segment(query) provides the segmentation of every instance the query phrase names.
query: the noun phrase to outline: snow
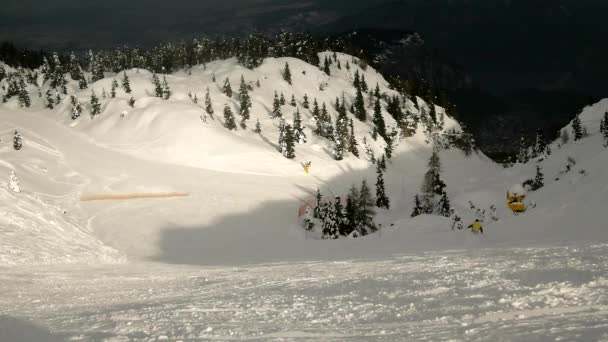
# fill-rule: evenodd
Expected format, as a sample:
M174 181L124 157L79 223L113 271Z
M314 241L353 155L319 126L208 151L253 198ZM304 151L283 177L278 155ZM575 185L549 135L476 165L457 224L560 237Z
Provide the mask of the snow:
M34 95L32 109L19 109L13 100L0 105L0 174L6 181L13 170L19 176L20 194L0 186L0 336L38 336L44 340L222 340L227 339L351 341L364 340L592 340L608 339L606 307L608 233L601 216L608 206L607 154L598 131L600 118L608 108L608 99L584 109L579 117L591 136L562 146L551 144L552 155L504 170L479 153L468 157L455 148L440 153L449 199L466 226L486 210L483 237L452 229L452 219L428 215L410 218L414 195L419 192L432 147L422 129L398 144L384 177L392 209L378 211L379 232L370 236L329 241L313 239L298 224L298 209L313 198L317 187L328 197L344 195L352 184L375 183L375 166L369 163L362 146L362 136L380 157L385 142L371 139L371 122L354 121L362 159L350 156L339 162L332 159L330 143L313 135L311 114L300 106L309 142L296 145L296 160L288 160L276 151L278 120L269 118L275 89L300 102L304 94L327 105L335 124L334 98L344 95L349 104L354 94L351 72L333 67L329 77L316 67L291 58L269 58L255 70L243 69L233 58L166 75L174 96L166 102L155 97L148 70L128 70L133 95L118 90L116 99L102 99L102 114L92 119L88 114L89 89L80 92L72 81L68 86L84 106L83 116L72 122L68 97L53 111L45 110ZM247 81L262 83L252 91L252 115L247 130L226 131L221 111L225 103L237 110L239 102L220 93L224 78L229 77L235 91L242 74ZM517 217L507 207L506 191L534 176L538 164L543 170L546 186L526 196L538 205ZM82 196L145 194L149 193L189 193L188 197L80 202ZM369 66L363 73L370 88L379 84L383 93L394 94L382 77ZM201 122L207 86L214 104L214 118ZM92 84L98 96L111 88L112 76ZM14 129L21 131L24 147L18 152L11 147ZM280 71L289 61L294 86L283 81ZM288 124L296 109L288 105L281 108ZM446 116L446 128L460 129L458 123ZM569 172L565 172L568 156L577 160ZM260 119L262 134L252 132L256 119ZM186 93L196 93L200 104L192 103ZM300 164L312 161L309 176ZM131 95L136 99L134 109L127 105ZM350 56L339 54L343 67ZM385 113L387 128L395 122ZM496 220L489 218L494 204ZM414 104L408 101L407 106L415 114Z

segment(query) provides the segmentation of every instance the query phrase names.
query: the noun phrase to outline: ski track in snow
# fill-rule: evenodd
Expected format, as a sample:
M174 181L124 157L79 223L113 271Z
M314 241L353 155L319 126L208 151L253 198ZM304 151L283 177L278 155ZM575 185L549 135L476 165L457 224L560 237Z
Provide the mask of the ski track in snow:
M608 244L595 246L512 249L484 249L473 252L448 252L398 256L388 259L371 261L309 262L293 264L274 264L221 268L205 268L138 263L89 269L84 273L77 268L43 269L0 269L0 314L12 317L28 317L49 330L49 334L72 341L155 341L164 339L174 341L268 340L273 341L383 341L414 340L429 341L574 340L587 341L608 339Z

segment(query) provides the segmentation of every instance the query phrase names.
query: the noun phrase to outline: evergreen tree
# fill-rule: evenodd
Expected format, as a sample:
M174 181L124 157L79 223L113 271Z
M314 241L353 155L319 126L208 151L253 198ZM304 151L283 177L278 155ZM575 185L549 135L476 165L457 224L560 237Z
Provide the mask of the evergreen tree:
M446 185L441 179L440 175L441 169L441 165L440 161L439 156L436 151L433 151L428 164L429 170L425 173L422 189L426 199L427 197L430 201L436 195L441 196L445 190Z
M79 84L79 89L81 89L82 90L87 88L88 86L86 79L83 74L83 76L78 80Z
M236 130L237 127L235 121L234 115L229 105L225 103L224 110L224 119L225 123L224 125L227 129L232 130Z
M340 235L346 236L352 233L355 228L358 224L357 219L360 215L358 210L359 196L359 190L353 185L350 190L346 198L346 204L344 218L344 223L341 228Z
M281 106L280 101L278 95L279 94L275 91L274 95L273 106L272 118L282 118Z
M362 235L366 235L370 232L375 232L377 229L373 220L375 213L374 209L375 201L371 194L370 190L365 179L364 181L363 179L359 193L358 210L357 227L357 231Z
M99 102L99 100L96 95L94 91L92 89L90 102L91 108L91 114L94 118L97 114L98 116L101 112L101 105Z
M56 92L55 95L56 96L55 99L55 105L57 105L58 106L61 102L61 98L58 92Z
M172 93L169 86L165 76L163 76L162 91L162 97L164 100L168 100L171 97Z
M393 140L389 137L384 141L386 141L386 145L384 150L386 158L390 159L392 158L393 146Z
M302 108L309 109L309 100L307 94L304 94L302 105L304 107Z
M608 147L608 112L607 112L604 114L603 125L602 135L604 140L604 146L607 147Z
M533 151L535 155L536 156L545 154L547 146L546 145L545 138L542 129L538 129L536 134L534 150Z
M48 109L53 109L54 107L54 100L52 97L50 90L47 90L45 94L46 96L46 103L45 107Z
M354 78L353 82L353 86L358 90L360 89L361 85L359 71L357 70L355 70Z
M13 146L15 150L20 150L22 147L22 139L20 133L16 130L14 131Z
M541 170L540 166L537 165L536 168L536 173L534 181L532 183L532 190L535 191L543 187L544 185L544 181L543 183L544 177L544 176Z
M291 159L295 158L295 140L292 128L289 124L285 124L284 131L284 146L282 150L283 154L286 158Z
M528 148L524 137L522 136L520 140L518 156L517 157L517 161L520 163L526 163L529 161L529 157Z
M128 102L129 106L132 108L134 108L134 105L136 101L134 98L135 97L131 97Z
M230 98L233 96L233 92L231 87L230 82L228 77L226 77L223 87L223 92L226 96Z
M296 108L296 112L294 114L293 125L294 139L296 142L301 144L306 143L307 139L304 129L302 125L301 116L299 110L299 108Z
M280 98L279 102L281 106L287 105L286 104L286 100L283 93L281 91Z
M379 89L379 85L377 82L374 92L374 96L378 99L382 98L381 97L380 88Z
M420 197L417 193L415 196L415 203L413 211L410 216L411 218L424 214L425 212L421 202Z
M376 206L380 208L390 209L390 202L385 189L382 166L378 165L377 167L377 171L376 194Z
M286 136L285 127L285 119L281 118L279 124L279 131L278 142L277 147L278 145L278 151L283 154L285 146L285 134Z
M24 107L29 108L31 104L31 102L27 89L25 82L22 76L20 76L19 79L19 83L18 102L20 106L20 107Z
M583 138L583 131L580 119L578 115L573 119L572 124L574 139L572 140L577 141Z
M132 92L130 85L130 81L126 73L127 72L123 72L122 85L123 88L126 93L129 94Z
M324 203L323 206L324 216L323 223L322 227L323 239L337 239L339 236L339 225L337 215L335 210L335 206L330 203Z
M115 98L116 96L116 87L118 87L118 82L114 79L111 84L111 89L110 96L111 98Z
M212 102L210 96L209 89L208 86L206 90L205 101L205 109L206 113L210 115L213 120L214 109L213 108Z
M246 130L246 122L250 117L250 109L252 105L250 97L248 91L248 89L243 76L241 76L241 82L239 88L240 112L242 118L240 123L242 128Z
M82 112L82 107L80 103L75 96L71 96L70 99L70 100L72 107L72 112L71 116L72 120L77 120L75 119L79 118Z
M286 82L290 85L292 85L292 77L290 69L288 62L286 62L285 65L283 72L283 77Z
M326 55L325 60L323 70L328 76L331 76L330 63L329 59Z
M322 196L319 188L318 188L316 193L315 200L316 198L315 207L313 211L313 217L317 219L322 219Z
M362 75L361 78L361 90L364 92L368 92L369 90L368 86L365 79L365 75Z
M334 205L334 212L336 216L337 229L335 232L335 238L337 238L341 235L343 235L347 222L345 218L345 210L342 205L342 201L341 201L340 197L336 196L335 198Z
M365 122L367 118L367 114L366 113L364 100L362 92L360 88L357 88L357 91L354 103L354 107L355 113L356 118L363 122Z
M350 131L349 138L348 151L356 157L359 158L358 144L356 138L354 131L353 121L354 120L350 119L349 124Z
M450 202L447 196L447 193L444 191L439 201L437 206L438 208L438 214L445 217L450 217L451 215L451 207Z
M384 140L388 140L385 123L381 110L382 109L381 107L380 100L376 99L375 103L374 108L373 122L376 128L378 133Z
M296 107L297 105L296 98L295 100L295 96L293 93L291 99L290 104L292 107Z
M155 90L155 96L161 98L163 97L163 88L159 79L155 72L154 74L153 72L152 79L152 83L154 84Z

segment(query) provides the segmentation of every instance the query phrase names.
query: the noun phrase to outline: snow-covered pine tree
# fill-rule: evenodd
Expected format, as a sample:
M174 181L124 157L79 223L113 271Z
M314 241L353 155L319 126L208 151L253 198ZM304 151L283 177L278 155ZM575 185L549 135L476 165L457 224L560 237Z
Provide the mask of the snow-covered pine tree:
M130 86L130 81L126 73L127 72L123 72L122 85L123 88L126 93L129 94L133 91L132 90Z
M231 87L229 78L227 77L226 76L223 87L223 92L226 96L230 98L233 96L233 92Z
M45 108L49 109L53 109L54 107L54 100L49 89L45 92L46 100Z
M9 177L9 181L8 186L9 190L10 190L15 193L21 193L19 181L16 174L14 170L12 170L10 175Z
M281 106L280 101L278 95L278 94L275 90L273 104L272 118L282 118Z
M118 83L116 79L113 79L112 83L111 84L111 89L110 96L111 98L115 98L116 96L116 88L118 87Z
M280 97L279 102L281 106L287 105L286 104L286 100L282 91L280 94Z
M383 175L383 171L381 166L377 164L377 171L376 169L377 174L376 191L376 206L380 208L390 209L390 201L386 193Z
M323 70L328 76L331 76L330 63L329 59L326 55L324 63Z
M18 80L19 84L18 101L20 107L22 107L29 108L31 104L31 100L27 91L27 87L23 78L24 77L20 75Z
M208 86L206 90L205 101L205 109L206 113L210 115L213 120L214 109L213 108L212 102L210 96L209 89Z
M363 74L361 77L361 88L362 92L366 92L366 94L369 90L368 86L365 79L365 75Z
M375 232L377 228L373 220L376 213L374 212L375 201L367 184L366 180L363 180L361 186L359 193L358 209L357 228L360 235L366 235L371 232Z
M162 98L165 100L169 100L170 96L171 98L172 93L169 86L165 76L163 76L162 89Z
M129 106L132 108L134 108L134 105L136 101L134 97L130 97L129 101L128 102Z
M349 138L348 151L356 157L359 158L358 144L356 138L354 131L354 127L352 117L349 121L349 125L350 131Z
M361 121L364 122L366 121L367 117L364 100L361 88L357 88L356 95L354 103L355 117Z
M80 103L76 97L72 95L70 98L70 100L72 107L72 112L71 116L72 120L75 120L79 118L82 112L82 107Z
M356 89L360 89L361 85L359 72L357 68L357 70L355 70L355 72L353 81L353 85Z
M236 130L237 126L235 122L234 114L233 114L232 110L228 104L225 104L224 109L224 121L225 121L224 125L227 129L232 130Z
M279 127L278 125L279 132L277 148L280 153L284 153L285 141L285 119L281 118L279 122Z
M59 94L59 92L56 92L55 95L55 99L54 104L58 106L61 102L62 100Z
M289 159L291 159L295 158L295 140L292 127L288 124L285 124L284 129L284 142L283 140L284 146L282 152L285 157Z
M244 76L241 76L241 82L239 88L240 113L242 118L240 124L242 129L246 129L246 122L250 117L250 109L252 105L247 86L245 82Z
M344 217L344 223L341 227L340 235L346 236L352 233L355 228L358 224L357 219L359 216L358 208L359 198L359 190L353 185L350 190L346 198L346 203Z
M309 104L309 100L307 94L304 94L303 99L302 105L304 107L302 108L309 109L310 105Z
M20 134L16 129L14 132L13 142L13 146L15 150L20 150L22 147L22 138Z
M382 108L380 102L381 101L377 98L374 105L374 109L373 122L378 133L384 140L388 140L386 128L384 119L382 113Z
M545 154L546 150L546 144L544 134L542 130L543 129L538 129L537 132L535 139L535 144L533 150L534 155L535 153L535 157L541 155Z
M296 107L297 105L296 98L295 100L295 96L296 95L292 94L290 102L290 104L292 107Z
M313 212L313 217L317 219L322 219L322 195L319 188L317 188L317 191L315 197L316 203L315 201L315 206Z
M544 177L544 176L540 167L540 166L537 165L536 168L536 173L535 178L532 183L531 186L532 190L535 191L543 187L544 185L544 181L543 183Z
M286 62L285 65L283 72L283 79L290 85L292 85L292 76L288 62Z
M574 138L575 139L572 140L577 141L583 138L583 129L581 123L580 118L578 115L573 119L572 123L572 127Z
M526 163L528 162L530 157L529 156L528 147L526 142L525 137L522 136L520 139L519 150L518 149L517 161L520 163Z
M447 193L444 191L438 203L437 208L438 214L445 217L450 217L451 215L451 207L450 202L447 196Z
M415 202L413 211L410 216L411 218L424 214L425 212L421 202L420 197L418 194L416 194L414 200L415 198Z
M385 150L384 148L386 158L389 159L393 158L392 157L393 149L393 138L389 137L386 140L385 138L386 143Z
M100 114L101 112L101 105L99 102L99 100L96 95L94 90L92 90L91 95L90 103L91 107L91 113L92 117L96 117L95 116Z
M377 83L375 88L374 93L373 93L376 98L379 99L381 98L380 88L378 83Z
M163 88L159 79L155 72L154 74L153 72L152 78L152 82L155 88L155 96L161 98L163 97Z
M302 124L299 108L296 108L296 112L294 113L293 126L294 138L297 143L302 144L307 142L307 137L304 131Z
M323 204L323 211L325 212L322 227L323 239L337 239L339 236L339 225L337 216L334 205L328 202Z
M387 169L386 160L386 155L384 153L378 160L377 166L378 165L382 170L386 170Z

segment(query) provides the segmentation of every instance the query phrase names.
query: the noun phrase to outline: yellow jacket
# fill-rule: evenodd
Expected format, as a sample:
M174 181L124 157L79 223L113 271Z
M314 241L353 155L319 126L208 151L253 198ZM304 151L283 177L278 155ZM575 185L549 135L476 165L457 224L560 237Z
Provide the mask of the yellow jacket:
M481 222L477 221L475 222L474 222L469 226L472 230L473 233L483 232L483 230Z

